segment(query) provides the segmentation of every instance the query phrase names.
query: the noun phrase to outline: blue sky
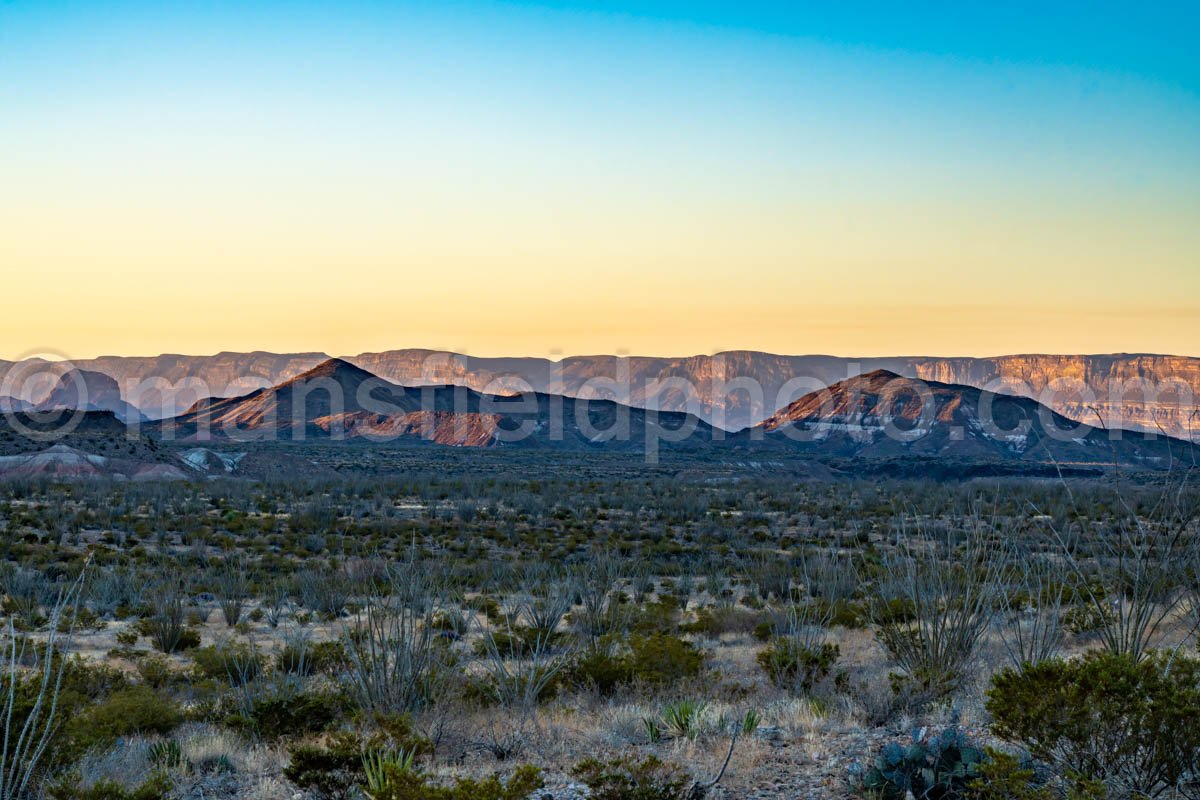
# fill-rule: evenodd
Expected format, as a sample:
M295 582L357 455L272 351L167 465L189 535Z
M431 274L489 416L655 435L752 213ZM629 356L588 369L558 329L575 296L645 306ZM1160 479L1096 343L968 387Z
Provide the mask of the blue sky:
M75 313L76 330L52 313L63 298L36 299L0 326L0 335L82 350L316 349L343 352L410 345L449 346L474 352L565 351L703 352L722 347L859 353L1048 350L1200 350L1200 60L1193 51L1200 14L1197 4L508 3L0 3L0 262L11 265L10 291L32 295L47 278L85 298L104 297L121 325ZM209 275L189 290L200 304L224 308L231 318L209 326L167 310L171 276ZM321 305L330 281L354 283L347 310L333 314ZM279 306L257 330L241 320L261 317L264 294Z

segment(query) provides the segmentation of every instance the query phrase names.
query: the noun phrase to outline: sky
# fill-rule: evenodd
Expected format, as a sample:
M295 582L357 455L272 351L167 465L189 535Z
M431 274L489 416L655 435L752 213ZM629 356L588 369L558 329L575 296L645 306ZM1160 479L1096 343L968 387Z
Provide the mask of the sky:
M1200 356L1200 58L1193 42L1200 6L1190 4L610 2L87 3L0 1L0 358L268 350L344 354L409 347L443 348L476 355L689 354L734 349L849 355L1155 352Z

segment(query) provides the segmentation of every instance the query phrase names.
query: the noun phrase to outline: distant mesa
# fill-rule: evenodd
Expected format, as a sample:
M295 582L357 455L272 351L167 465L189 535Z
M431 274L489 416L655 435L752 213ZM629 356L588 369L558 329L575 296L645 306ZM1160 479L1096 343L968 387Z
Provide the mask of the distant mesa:
M72 369L63 373L47 397L35 406L36 411L74 410L89 411L108 411L124 422L140 422L146 419L139 410L122 399L117 381L104 373L81 369Z

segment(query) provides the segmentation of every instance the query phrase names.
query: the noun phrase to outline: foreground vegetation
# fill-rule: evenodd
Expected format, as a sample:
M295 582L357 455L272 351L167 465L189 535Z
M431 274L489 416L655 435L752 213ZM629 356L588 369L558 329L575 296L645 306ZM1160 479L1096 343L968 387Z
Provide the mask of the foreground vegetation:
M1150 482L1005 479L964 483L797 482L761 472L740 476L673 467L633 469L624 464L508 473L436 464L402 472L276 483L221 480L193 484L15 483L0 487L6 668L0 798L295 797L478 800L587 797L616 800L724 797L1112 798L1200 796L1200 669L1194 634L1200 614L1195 493L1183 475Z

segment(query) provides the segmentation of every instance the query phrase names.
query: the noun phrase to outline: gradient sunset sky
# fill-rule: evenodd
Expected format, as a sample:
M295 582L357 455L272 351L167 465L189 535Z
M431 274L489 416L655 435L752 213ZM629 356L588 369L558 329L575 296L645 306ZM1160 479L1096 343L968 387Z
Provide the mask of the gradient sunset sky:
M666 355L744 348L787 353L981 355L1022 352L1161 352L1200 356L1200 21L1198 5L1011 2L986 4L613 2L595 3L73 3L0 1L0 359L54 351L68 357L257 349L345 354L405 347L447 348L478 355L620 352Z

